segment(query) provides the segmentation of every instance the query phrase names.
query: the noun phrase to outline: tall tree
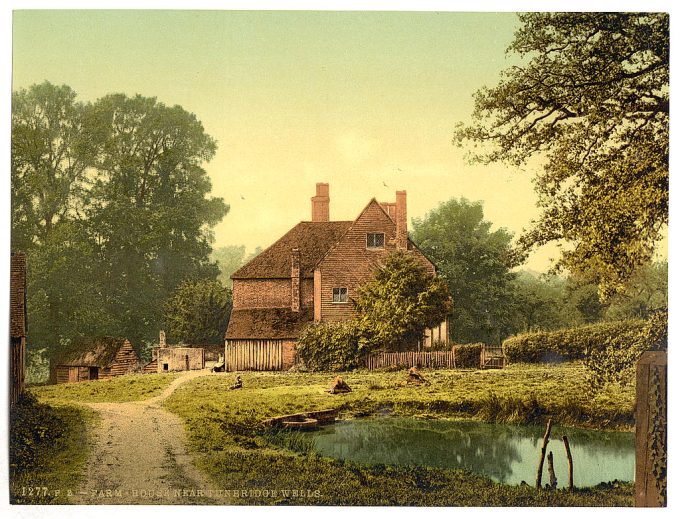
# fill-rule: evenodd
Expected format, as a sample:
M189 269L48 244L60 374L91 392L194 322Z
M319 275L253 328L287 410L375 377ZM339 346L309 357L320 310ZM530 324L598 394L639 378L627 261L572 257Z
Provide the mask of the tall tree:
M29 345L49 348L50 355L76 337L106 334L126 336L139 348L141 341L154 338L161 324L162 303L183 279L215 279L218 267L209 261L213 227L229 210L221 199L210 197L210 182L201 165L215 155L215 143L194 115L177 106L167 107L153 99L115 95L105 97L90 105L77 102L75 92L67 86L55 86L47 82L13 93L12 132L12 247L28 251L28 295Z
M209 261L213 227L229 210L221 198L209 197L211 183L202 165L213 157L217 146L195 116L178 106L168 107L154 99L137 96L130 98L122 94L113 94L100 99L93 105L94 116L104 144L96 166L98 173L91 190L92 203L88 214L102 251L101 275L109 296L108 303L112 313L119 316L121 328L132 341L155 337L160 320L162 304L179 283L186 279L215 278L218 273L217 266Z
M473 160L523 165L532 156L541 156L545 164L535 183L543 213L540 219L521 240L524 250L555 240L563 240L573 245L564 249L559 265L578 273L595 273L603 299L623 289L626 281L636 269L649 261L668 221L669 21L666 13L528 13L519 15L522 25L509 49L521 57L522 63L506 70L497 86L480 90L475 97L474 123L470 126L459 126L454 141L462 146L469 142L490 144L471 156Z
M439 275L447 282L453 301L453 308L450 321L450 337L457 342L482 342L495 343L511 332L513 295L510 284L514 276L510 271L514 259L511 250L512 235L503 228L491 232L491 223L484 219L482 203L461 198L449 200L427 214L424 219L414 219L412 238L424 252L437 264Z
M82 202L82 196L87 168L92 165L98 142L89 135L87 124L87 106L76 101L76 93L66 85L58 86L45 82L12 93L12 138L11 143L12 249L29 251L36 243L43 243L59 222L74 218Z

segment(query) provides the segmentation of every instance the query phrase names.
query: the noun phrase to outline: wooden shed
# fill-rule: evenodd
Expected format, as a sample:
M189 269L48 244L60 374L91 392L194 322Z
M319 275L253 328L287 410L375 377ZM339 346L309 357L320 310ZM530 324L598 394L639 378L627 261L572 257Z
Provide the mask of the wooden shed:
M57 384L77 382L92 380L104 380L129 373L136 370L139 365L139 359L129 340L123 338L103 337L86 341L79 341L73 344L54 364L52 378Z

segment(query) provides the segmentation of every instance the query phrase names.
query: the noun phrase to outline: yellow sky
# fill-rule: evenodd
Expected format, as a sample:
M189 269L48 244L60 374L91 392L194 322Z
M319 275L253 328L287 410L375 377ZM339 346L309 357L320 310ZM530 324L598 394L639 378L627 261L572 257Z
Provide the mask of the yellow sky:
M231 205L230 212L215 230L215 247L226 245L268 246L300 220L310 219L310 201L316 181L330 182L331 219L354 219L371 197L390 202L396 189L407 189L409 217L419 217L454 196L483 201L487 219L518 234L537 214L530 172L517 172L502 166L469 166L462 151L450 144L455 123L470 120L473 93L483 85L493 85L512 59L504 54L517 23L516 15L505 13L434 13L137 11L19 11L14 14L13 53L13 89L45 80L71 86L82 100L92 100L111 92L152 96L167 104L178 104L197 115L209 134L218 141L218 153L206 167L213 183L213 193ZM556 250L548 246L532 256L525 267L545 271Z

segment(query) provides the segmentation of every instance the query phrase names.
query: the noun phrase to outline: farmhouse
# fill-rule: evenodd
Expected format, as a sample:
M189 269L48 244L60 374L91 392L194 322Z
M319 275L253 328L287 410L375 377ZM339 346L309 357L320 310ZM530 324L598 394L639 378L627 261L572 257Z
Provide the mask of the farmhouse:
M225 337L225 362L228 370L256 369L267 370L287 369L294 364L296 340L304 326L311 322L340 322L355 316L354 303L358 287L370 279L376 269L392 251L403 250L413 254L433 276L437 267L408 239L406 191L397 191L395 202L379 203L373 198L354 221L329 221L329 184L318 183L312 202L311 221L302 221L271 246L233 274L233 307ZM448 336L445 322L438 327L427 331L426 345L433 339L446 341Z
M137 369L139 363L139 359L130 342L123 338L104 337L91 340L76 342L55 362L51 375L52 380L58 384L65 383L107 379L129 373Z

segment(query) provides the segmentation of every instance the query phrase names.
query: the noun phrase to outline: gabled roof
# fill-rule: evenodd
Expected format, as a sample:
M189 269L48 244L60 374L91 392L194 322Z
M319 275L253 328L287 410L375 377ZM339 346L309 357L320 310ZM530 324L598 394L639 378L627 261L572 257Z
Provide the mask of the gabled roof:
M315 265L322 257L340 238L353 223L349 221L334 221L332 222L300 222L281 238L248 263L232 274L231 279L276 278L290 278L291 272L291 250L298 247L300 253L300 272L302 278L312 278Z
M127 341L125 338L102 337L100 338L75 341L70 347L59 356L56 365L71 366L81 366L106 367L111 364L120 348L124 346Z
M299 312L295 312L288 308L259 308L257 309L236 309L232 310L227 330L225 334L225 339L294 339L298 337L304 326L313 320L313 308L303 309Z
M11 253L10 306L10 336L17 338L22 337L26 335L26 303L25 299L26 283L26 256L24 252Z

